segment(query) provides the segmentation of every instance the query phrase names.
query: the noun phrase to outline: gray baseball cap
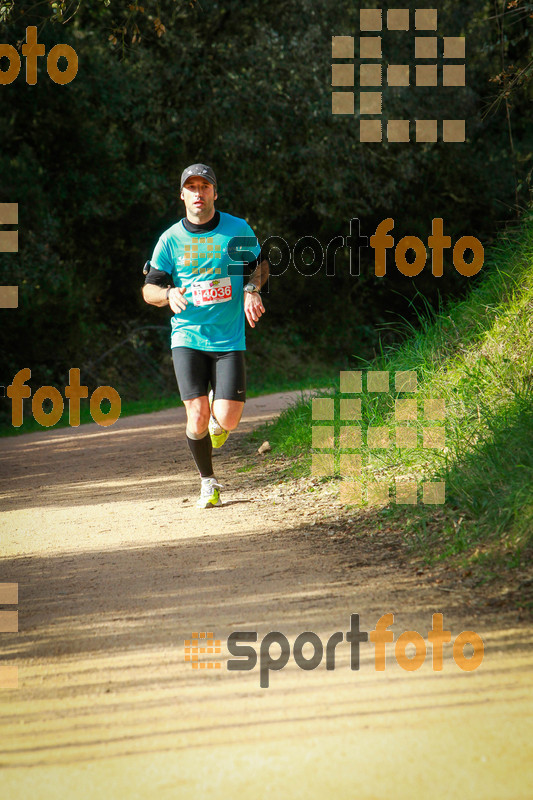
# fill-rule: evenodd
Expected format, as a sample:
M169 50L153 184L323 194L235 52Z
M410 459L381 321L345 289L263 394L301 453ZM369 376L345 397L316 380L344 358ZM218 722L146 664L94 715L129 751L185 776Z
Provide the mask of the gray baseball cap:
M197 163L188 167L182 172L180 190L182 189L184 184L189 177L195 176L202 177L216 187L217 183L215 173L211 167L201 163Z

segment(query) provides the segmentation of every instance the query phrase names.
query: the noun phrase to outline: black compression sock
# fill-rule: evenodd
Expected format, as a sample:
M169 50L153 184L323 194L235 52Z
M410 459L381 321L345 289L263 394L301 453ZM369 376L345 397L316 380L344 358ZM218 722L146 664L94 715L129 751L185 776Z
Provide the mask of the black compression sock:
M212 455L212 446L211 439L207 431L202 438L192 438L187 428L186 435L188 445L196 465L202 478L213 476Z

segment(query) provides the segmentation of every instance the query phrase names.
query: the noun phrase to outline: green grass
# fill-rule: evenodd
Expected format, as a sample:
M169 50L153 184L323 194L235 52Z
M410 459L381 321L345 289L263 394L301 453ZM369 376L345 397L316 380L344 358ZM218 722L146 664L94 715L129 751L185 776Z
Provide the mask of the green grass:
M237 468L236 471L238 473L246 473L252 471L258 465L255 463L248 463L243 466Z
M394 400L417 396L418 420L399 424L417 429L418 449L396 448L367 451L363 445L363 458L362 483L366 485L377 477L394 485L395 480L440 480L446 483L445 505L422 505L420 489L416 506L391 505L388 514L399 522L411 547L428 561L452 559L469 568L476 567L483 579L499 573L502 568L523 566L533 538L533 218L524 221L520 230L503 235L487 255L483 275L466 299L419 319L417 327L405 324L403 342L388 349L364 368L391 373L390 393L362 394L362 425L388 427L394 445ZM312 449L312 395L306 395L281 415L278 421L256 432L256 439L267 438L275 451L293 458L292 475L309 475ZM424 421L424 399L444 398L446 443L445 450L422 449L422 427L440 426L438 422ZM417 395L394 391L394 372L416 370L418 381ZM335 378L329 396L336 400L335 422L315 422L315 425L333 425L338 436L339 383ZM320 451L333 453L339 477L338 448Z

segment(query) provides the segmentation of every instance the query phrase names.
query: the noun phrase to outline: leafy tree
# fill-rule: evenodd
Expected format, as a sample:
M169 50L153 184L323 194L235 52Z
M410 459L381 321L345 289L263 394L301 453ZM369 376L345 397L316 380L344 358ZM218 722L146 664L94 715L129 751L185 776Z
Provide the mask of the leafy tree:
M40 59L37 85L27 86L22 73L12 84L0 86L0 201L20 203L20 254L0 254L1 282L20 284L20 309L2 312L1 347L4 362L1 374L10 378L20 367L31 366L36 382L64 384L70 366L92 367L94 382L112 382L113 369L126 394L139 394L142 375L151 374L147 363L168 358L157 327L165 325L165 313L146 306L140 298L141 270L160 233L182 214L177 188L182 166L199 160L214 164L220 184L218 208L248 218L262 242L273 234L284 238L291 247L304 236L314 235L324 247L334 236L348 236L350 219L358 217L368 237L385 216L395 218L395 240L409 233L427 241L432 217L442 217L453 241L466 233L490 242L498 225L529 205L533 126L531 122L531 42L527 35L531 2L439 1L439 34L467 36L467 87L460 90L382 87L387 117L467 118L468 142L459 144L360 144L357 118L331 114L331 35L357 35L359 4L342 0L276 0L272 3L169 0L139 4L82 0L78 3L2 3L2 41L20 46L27 26L35 23L47 51L59 41L73 46L79 57L79 73L71 83L60 87L47 77L45 59ZM362 250L361 277L351 276L347 249L338 251L335 276L301 275L292 264L286 273L269 281L268 316L250 341L259 355L273 342L292 341L297 349L310 341L312 357L338 363L353 354L366 355L376 343L376 327L391 320L391 312L409 317L422 295L435 305L442 294L459 294L470 284L448 264L444 279L434 280L428 267L415 279L405 279L391 265L386 279L374 278L371 251ZM385 63L408 63L413 58L412 33L384 38Z

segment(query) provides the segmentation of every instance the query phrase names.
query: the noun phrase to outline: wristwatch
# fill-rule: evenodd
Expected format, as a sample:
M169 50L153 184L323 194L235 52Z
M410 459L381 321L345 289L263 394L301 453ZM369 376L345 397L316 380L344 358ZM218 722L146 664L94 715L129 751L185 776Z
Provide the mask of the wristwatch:
M250 282L245 285L243 289L244 292L252 293L256 292L259 293L259 291L258 287L254 284Z

